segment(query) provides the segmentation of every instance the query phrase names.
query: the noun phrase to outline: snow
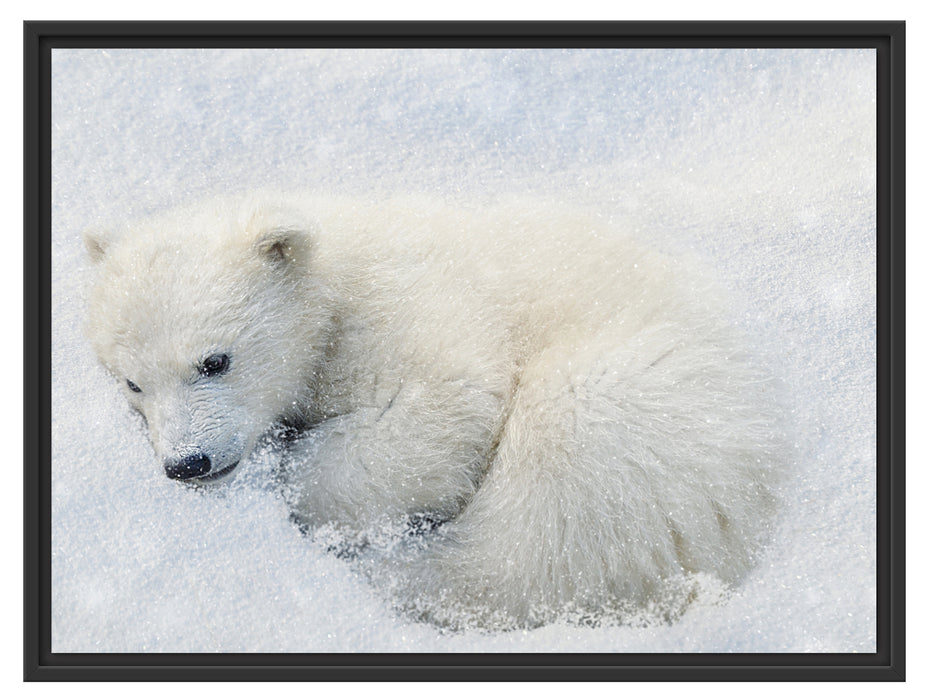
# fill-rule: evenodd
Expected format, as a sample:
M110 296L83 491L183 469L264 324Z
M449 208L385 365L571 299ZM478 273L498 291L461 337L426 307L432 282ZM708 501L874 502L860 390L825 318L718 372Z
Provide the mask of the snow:
M53 386L52 647L54 652L192 651L683 652L871 652L875 650L875 67L871 50L565 51L54 50L53 54ZM798 458L783 518L762 564L725 601L702 600L674 624L649 627L552 625L528 631L447 633L400 617L350 566L297 532L269 477L271 456L260 457L230 487L197 492L166 480L115 385L97 365L81 332L87 266L80 231L136 217L215 192L268 186L317 188L339 193L424 192L463 202L485 201L504 194L531 194L595 210L626 224L660 249L703 257L726 285L742 294L793 400Z

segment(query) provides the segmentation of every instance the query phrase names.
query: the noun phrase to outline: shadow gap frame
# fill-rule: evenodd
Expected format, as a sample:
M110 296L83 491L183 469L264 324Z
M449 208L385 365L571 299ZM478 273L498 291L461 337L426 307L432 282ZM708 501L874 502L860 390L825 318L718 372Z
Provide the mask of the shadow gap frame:
M905 679L905 345L905 22L28 22L24 26L24 375L38 390L24 392L24 443L39 447L24 453L24 679L28 681L76 680L153 681L383 680L594 681L630 680L839 681ZM551 653L467 654L350 653L328 654L71 654L51 653L51 51L55 48L311 48L874 48L877 58L877 652L873 654L555 654Z

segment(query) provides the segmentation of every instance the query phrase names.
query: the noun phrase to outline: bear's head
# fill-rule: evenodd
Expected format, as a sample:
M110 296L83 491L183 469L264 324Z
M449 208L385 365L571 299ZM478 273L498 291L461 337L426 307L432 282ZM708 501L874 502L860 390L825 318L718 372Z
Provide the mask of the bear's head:
M122 234L85 233L85 245L97 273L88 298L87 334L100 361L118 381L130 405L144 417L154 449L169 478L196 482L217 481L231 474L264 433L278 421L299 418L306 404L314 363L323 352L331 315L324 286L313 275L316 228L296 211L264 202L228 200L184 211L125 230Z

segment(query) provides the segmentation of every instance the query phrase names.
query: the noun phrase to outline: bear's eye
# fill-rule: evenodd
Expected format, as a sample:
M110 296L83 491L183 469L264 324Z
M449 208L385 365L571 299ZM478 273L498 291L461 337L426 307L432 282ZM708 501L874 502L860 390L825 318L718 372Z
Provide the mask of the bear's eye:
M220 375L224 373L228 370L230 362L228 355L224 354L215 354L208 357L200 364L199 369L200 374L206 377L211 377Z
M126 379L126 383L128 387L132 392L137 393L141 393L142 390L138 387L135 383L128 379Z

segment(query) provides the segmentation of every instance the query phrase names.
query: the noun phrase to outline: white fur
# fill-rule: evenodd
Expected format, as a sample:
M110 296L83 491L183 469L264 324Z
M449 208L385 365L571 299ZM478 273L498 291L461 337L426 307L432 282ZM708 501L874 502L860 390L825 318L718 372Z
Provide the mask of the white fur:
M290 499L296 518L311 530L327 525L355 535L423 513L447 521L392 570L403 605L443 624L535 625L566 609L597 611L609 605L642 605L662 599L670 582L698 572L734 583L749 569L774 511L773 491L785 462L772 386L745 350L744 340L728 321L726 304L690 270L629 240L597 220L520 202L483 211L454 210L416 199L377 203L254 195L189 208L115 236L88 235L88 248L100 271L89 301L89 335L102 362L123 384L128 378L143 391L126 395L147 420L153 446L162 461L198 450L210 456L215 472L249 455L260 437L280 419L302 419L313 426L290 447ZM230 354L230 371L219 378L199 376L196 364L217 351Z

